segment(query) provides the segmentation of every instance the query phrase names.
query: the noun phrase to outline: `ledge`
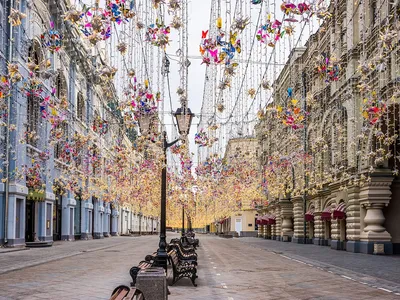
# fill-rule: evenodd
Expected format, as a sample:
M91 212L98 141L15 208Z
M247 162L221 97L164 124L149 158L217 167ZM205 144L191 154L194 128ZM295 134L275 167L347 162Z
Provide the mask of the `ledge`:
M20 185L16 184L10 184L9 187L9 193L11 194L15 194L19 195L24 196L28 195L29 192L27 187L25 186Z
M71 198L68 198L67 201L67 206L76 206L77 203L75 199Z
M46 200L53 201L55 201L55 195L54 193L46 192Z
M90 209L94 209L92 208L94 207L92 203L85 203L84 206L84 208Z

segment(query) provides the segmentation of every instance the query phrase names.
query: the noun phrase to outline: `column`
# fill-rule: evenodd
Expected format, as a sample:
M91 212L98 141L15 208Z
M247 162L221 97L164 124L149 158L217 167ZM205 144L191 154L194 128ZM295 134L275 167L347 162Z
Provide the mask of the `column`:
M263 238L265 238L266 240L267 236L267 225L262 225L263 230L262 233Z
M285 242L290 242L292 238L293 234L293 226L292 222L293 212L293 206L292 202L288 199L280 199L279 202L281 209L281 216L282 220L281 227L281 232L282 240Z
M391 235L386 230L384 226L385 218L382 209L389 204L391 197L391 191L390 189L393 178L390 170L379 170L371 175L371 180L369 184L360 188L360 203L365 213L361 230L360 239L360 252L371 254L393 254L393 246L391 242Z
M114 208L111 213L112 216L111 221L112 222L111 227L111 236L116 236L118 235L119 217L119 213L118 209Z
M347 238L346 247L346 251L351 252L359 252L360 240L360 225L361 221L360 216L360 211L361 209L359 199L359 187L353 187L348 188L348 205L346 211L346 240Z
M336 250L340 250L342 249L340 241L340 225L339 220L332 219L331 222L331 248Z
M103 218L103 236L105 237L109 237L110 235L110 216L111 214L110 203L106 203L105 206L105 210Z
M73 230L71 233L71 228L73 229L74 227L75 217L74 210L76 206L76 200L73 198L68 198L66 195L62 197L62 215L61 236L61 240L65 240L72 241L75 239Z
M321 216L322 212L314 212L314 227L315 233L314 231L315 238L314 236L313 243L316 245L321 245L321 241L323 240L324 234L323 222L321 218Z
M257 236L260 237L262 237L263 233L262 229L263 231L262 225L259 224L258 227L258 232Z
M293 206L294 222L294 230L293 235L292 242L299 243L304 243L304 219L303 204L303 200L302 196L297 196L292 199Z
M281 209L278 205L275 209L276 222L275 229L276 240L280 241L281 239L282 224Z

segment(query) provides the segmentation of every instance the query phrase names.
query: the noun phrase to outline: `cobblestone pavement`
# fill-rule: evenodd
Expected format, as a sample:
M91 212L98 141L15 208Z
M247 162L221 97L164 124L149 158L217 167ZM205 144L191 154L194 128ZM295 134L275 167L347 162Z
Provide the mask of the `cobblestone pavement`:
M170 300L206 300L296 299L400 299L400 295L360 283L356 279L350 280L345 276L327 272L324 268L281 254L264 249L255 243L262 242L256 239L224 239L213 236L199 235L201 247L198 248L199 262L197 288L193 287L188 279L183 279L170 288L171 293ZM120 284L130 284L129 269L157 248L158 236L144 236L142 237L116 237L97 241L66 243L61 244L51 249L39 249L0 254L0 271L7 267L9 271L0 275L0 299L108 299L113 288ZM36 265L29 267L29 263L21 260L34 260ZM18 265L18 270L11 271L9 266ZM177 236L169 233L168 239ZM47 259L51 261L37 265Z

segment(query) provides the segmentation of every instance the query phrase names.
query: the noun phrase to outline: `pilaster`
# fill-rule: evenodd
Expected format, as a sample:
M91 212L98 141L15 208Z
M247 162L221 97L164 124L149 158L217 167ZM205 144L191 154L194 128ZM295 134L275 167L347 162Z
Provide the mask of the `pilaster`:
M391 192L390 187L393 180L393 177L390 170L379 170L371 175L370 183L364 186L360 190L360 204L363 210L365 210L365 216L363 220L363 228L361 228L360 239L360 252L369 254L373 253L380 254L391 254L393 250L391 240L391 235L386 230L384 226L385 218L382 209L389 204L391 197Z
M292 222L293 214L293 206L292 202L288 199L280 199L279 202L281 209L281 216L282 220L281 227L281 236L283 241L290 242L292 238L293 234L293 226Z
M299 243L304 243L304 218L303 199L301 196L297 196L292 199L293 206L294 222L294 229L292 242Z
M353 186L348 188L348 205L346 211L346 251L351 252L359 252L360 240L360 225L361 221L360 214L360 209L359 194L360 190L359 187Z
M314 221L315 237L313 241L313 243L317 245L321 245L321 241L323 240L324 235L324 231L323 222L321 218L321 216L322 212L314 212Z

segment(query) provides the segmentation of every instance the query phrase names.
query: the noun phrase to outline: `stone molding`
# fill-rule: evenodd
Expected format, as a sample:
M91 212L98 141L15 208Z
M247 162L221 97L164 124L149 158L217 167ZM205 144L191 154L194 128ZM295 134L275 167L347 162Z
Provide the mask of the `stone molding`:
M91 211L94 207L95 206L91 203L84 203L84 208L89 209L91 209Z
M14 194L22 196L27 196L29 192L27 187L17 184L10 184L9 187L9 192L10 194Z
M68 198L67 201L67 206L76 206L77 203L75 199L73 198Z

